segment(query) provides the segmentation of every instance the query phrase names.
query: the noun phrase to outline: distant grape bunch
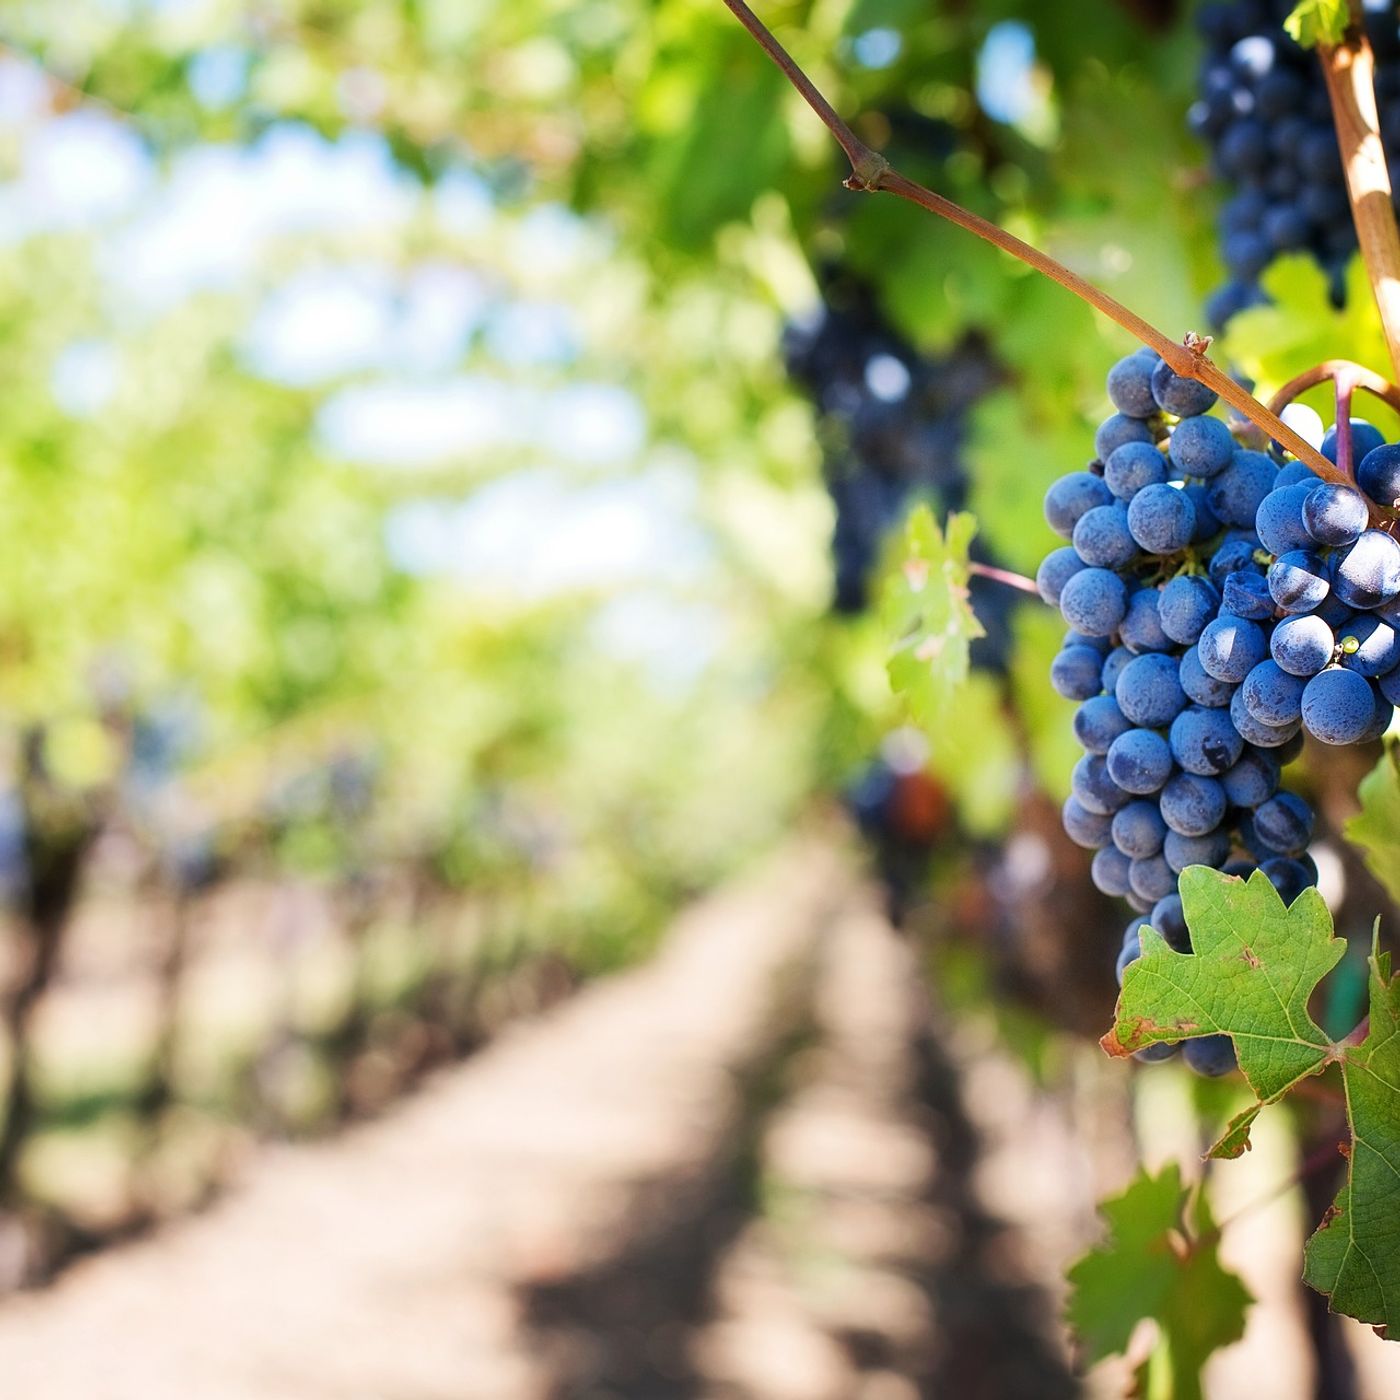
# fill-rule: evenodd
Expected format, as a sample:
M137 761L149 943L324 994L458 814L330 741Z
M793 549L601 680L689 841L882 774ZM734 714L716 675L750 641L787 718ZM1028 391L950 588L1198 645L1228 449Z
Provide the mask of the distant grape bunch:
M1070 542L1045 558L1036 579L1044 601L1059 607L1070 629L1050 673L1057 693L1080 703L1072 724L1085 753L1075 768L1062 820L1073 841L1095 852L1091 876L1100 891L1126 899L1138 915L1125 930L1117 976L1140 954L1138 928L1147 921L1178 951L1190 951L1176 879L1187 865L1207 865L1241 876L1260 868L1288 902L1318 879L1309 851L1314 816L1305 800L1281 787L1281 771L1302 749L1304 730L1328 745L1349 745L1380 738L1400 701L1400 543L1372 523L1400 504L1400 445L1386 444L1372 424L1350 420L1356 488L1323 482L1304 465L1240 445L1225 421L1208 415L1217 395L1145 349L1118 362L1108 375L1108 393L1117 411L1097 429L1095 462L1054 482L1044 507L1051 528ZM1199 1073L1222 1074L1233 1066L1232 1042L1224 1036L1185 1041L1182 1056ZM1339 441L1310 409L1289 409L1290 424L1335 463Z
M814 317L788 325L783 342L789 374L806 389L818 411L827 485L837 514L832 542L835 583L833 604L837 612L856 615L868 606L870 584L888 533L898 526L914 499L930 498L942 512L965 506L969 482L963 451L967 410L997 379L997 370L984 350L972 340L935 359L920 354L884 319L869 288L844 271L828 271L824 278L825 300ZM977 644L977 663L1001 670L1006 662L1011 604L1002 589L973 580L976 609L987 635Z
M1330 275L1334 302L1341 305L1345 265L1357 246L1324 78L1316 54L1297 45L1281 26L1295 0L1239 0L1202 6L1196 22L1208 48L1200 72L1199 98L1189 112L1190 127L1210 145L1213 168L1236 191L1220 212L1221 252L1231 279L1207 302L1208 317L1218 328L1239 310L1264 300L1257 280L1276 255L1289 252L1310 252ZM1364 18L1376 61L1375 84L1383 140L1388 151L1400 151L1400 27L1394 5L1368 6Z

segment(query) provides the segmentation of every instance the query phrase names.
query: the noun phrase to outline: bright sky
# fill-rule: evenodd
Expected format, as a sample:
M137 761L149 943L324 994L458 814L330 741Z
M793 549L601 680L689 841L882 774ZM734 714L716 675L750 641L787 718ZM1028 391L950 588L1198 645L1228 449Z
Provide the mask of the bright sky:
M441 572L494 594L537 598L575 589L623 588L624 596L600 623L599 642L674 672L697 671L713 653L716 621L670 595L695 585L713 560L697 516L695 482L680 468L646 469L647 427L640 403L624 387L566 376L580 349L580 333L568 304L504 296L492 271L436 259L399 267L388 258L325 259L266 289L264 266L269 249L289 235L377 235L385 248L426 212L462 239L488 235L497 217L488 187L464 167L427 192L397 168L385 143L373 133L351 133L332 143L300 125L275 125L250 146L201 145L179 153L162 172L130 125L96 107L51 117L44 82L24 63L0 61L0 130L19 139L18 177L0 187L0 245L51 231L87 231L94 237L115 324L130 326L204 290L260 296L241 346L248 368L269 379L324 392L317 428L328 451L375 471L479 463L490 480L463 500L411 500L392 513L387 528L392 555L407 570ZM50 381L57 403L75 416L100 412L120 383L120 353L116 339L72 343L55 360ZM543 207L515 230L520 264L562 275L585 271L593 241L567 210ZM197 96L213 107L238 97L245 65L237 50L216 50L194 66ZM497 476L514 459L544 465Z

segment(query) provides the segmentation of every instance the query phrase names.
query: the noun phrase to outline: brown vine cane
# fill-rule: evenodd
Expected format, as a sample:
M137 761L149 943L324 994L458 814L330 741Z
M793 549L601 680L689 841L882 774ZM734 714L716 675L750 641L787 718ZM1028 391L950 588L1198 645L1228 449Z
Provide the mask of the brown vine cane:
M744 0L723 0L832 133L850 161L851 173L844 183L850 190L893 193L955 224L1039 271L1107 316L1159 354L1178 375L1200 381L1323 479L1349 485L1338 469L1207 357L1210 338L1190 333L1177 342L1098 287L1038 249L895 170L884 156L860 140Z

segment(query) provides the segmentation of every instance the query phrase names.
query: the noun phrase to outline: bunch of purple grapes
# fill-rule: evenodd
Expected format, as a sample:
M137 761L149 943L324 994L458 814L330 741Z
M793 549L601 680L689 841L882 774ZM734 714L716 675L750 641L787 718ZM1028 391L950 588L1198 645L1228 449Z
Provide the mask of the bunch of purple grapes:
M811 395L824 450L826 482L836 511L832 547L835 581L833 607L842 614L859 614L868 606L870 584L889 533L901 524L915 499L931 499L941 513L965 506L969 481L963 450L968 410L997 380L998 370L980 341L968 339L940 358L923 355L891 326L877 304L872 289L843 268L827 268L822 275L824 299L812 317L788 325L783 344L789 374ZM976 646L976 664L1003 669L1008 648L1011 604L1003 590L978 579L973 584L975 606L987 634Z
M1207 308L1212 323L1220 327L1237 311L1263 300L1258 277L1277 254L1294 251L1310 252L1330 274L1335 302L1342 304L1344 266L1357 245L1326 87L1316 54L1297 45L1281 27L1295 0L1236 0L1202 6L1196 21L1207 47L1199 78L1200 96L1188 113L1191 128L1210 145L1214 170L1235 189L1220 214L1221 250L1231 279L1212 296ZM1365 22L1376 60L1375 84L1384 143L1389 151L1400 151L1400 28L1393 4L1366 7Z
M1097 430L1093 463L1054 482L1045 499L1046 520L1069 543L1047 555L1036 578L1043 598L1060 609L1070 629L1050 673L1057 693L1079 703L1072 723L1085 754L1076 766L1062 820L1073 841L1095 851L1091 875L1100 891L1126 899L1137 914L1125 932L1117 974L1140 954L1139 929L1145 921L1183 953L1190 947L1177 888L1179 872L1197 863L1242 876L1261 869L1288 903L1318 878L1309 850L1314 816L1306 801L1281 786L1282 769L1302 750L1304 730L1328 745L1379 739L1400 700L1400 544L1380 527L1400 501L1400 445L1386 445L1375 427L1356 419L1349 425L1357 488L1320 481L1304 464L1240 445L1226 422L1209 414L1217 395L1145 349L1116 363L1107 378L1115 411ZM1185 1041L1182 1056L1199 1073L1223 1074L1235 1063L1230 1039L1220 1036ZM1312 415L1315 443L1329 460L1337 460L1337 436ZM1149 1058L1166 1058L1177 1047L1155 1047Z

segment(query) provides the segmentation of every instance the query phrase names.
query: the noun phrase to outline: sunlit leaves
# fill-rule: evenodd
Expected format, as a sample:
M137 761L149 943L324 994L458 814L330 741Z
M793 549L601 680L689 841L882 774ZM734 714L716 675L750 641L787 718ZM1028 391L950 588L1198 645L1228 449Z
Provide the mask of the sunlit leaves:
M910 513L898 561L885 578L881 601L881 618L891 648L888 667L892 689L904 698L914 718L925 725L934 723L946 709L954 692L968 674L970 641L984 633L970 605L968 590L968 553L977 521L968 513L953 513L942 531L928 506L921 505Z
M1157 1321L1160 1345L1174 1381L1172 1393L1179 1400L1200 1395L1200 1368L1212 1352L1241 1338L1250 1295L1236 1276L1223 1268L1217 1255L1218 1237L1203 1193L1198 1193L1193 1207L1187 1208L1191 1190L1182 1184L1178 1168L1172 1163L1154 1177L1143 1168L1122 1193L1103 1202L1100 1209L1108 1229L1107 1240L1071 1267L1068 1277L1072 1290L1067 1309L1068 1319L1091 1362L1126 1351L1137 1324L1146 1317Z
M1319 45L1335 45L1341 42L1351 19L1351 10L1348 0L1300 0L1284 22L1285 31L1300 45L1309 48Z
M1346 1180L1337 1198L1308 1243L1305 1256L1307 1283L1329 1295L1332 1309L1387 1330L1400 1323L1400 1210L1395 1209L1400 1185L1400 984L1391 976L1389 955L1374 950L1371 958L1369 1028L1362 1043L1346 1047L1341 1059L1351 1137Z
M1391 977L1389 957L1374 943L1370 963L1370 1020L1355 1042L1333 1043L1312 1020L1307 1007L1317 987L1343 956L1346 943L1333 935L1331 917L1319 893L1309 888L1287 908L1261 871L1244 881L1203 867L1189 867L1180 880L1193 953L1176 953L1151 928L1142 930L1143 956L1127 968L1113 1029L1102 1041L1111 1054L1127 1054L1150 1043L1224 1033L1230 1035L1256 1103L1233 1120L1211 1155L1232 1158L1247 1149L1249 1129L1262 1107L1281 1098L1302 1080L1340 1063L1349 1131L1347 1182L1308 1244L1306 1281L1329 1295L1333 1309L1385 1329L1400 1323L1400 1217L1394 1208L1400 1173L1400 985Z
M1368 868L1394 899L1400 900L1400 747L1390 744L1376 766L1359 784L1360 812L1349 820L1345 828L1346 837L1361 849Z

